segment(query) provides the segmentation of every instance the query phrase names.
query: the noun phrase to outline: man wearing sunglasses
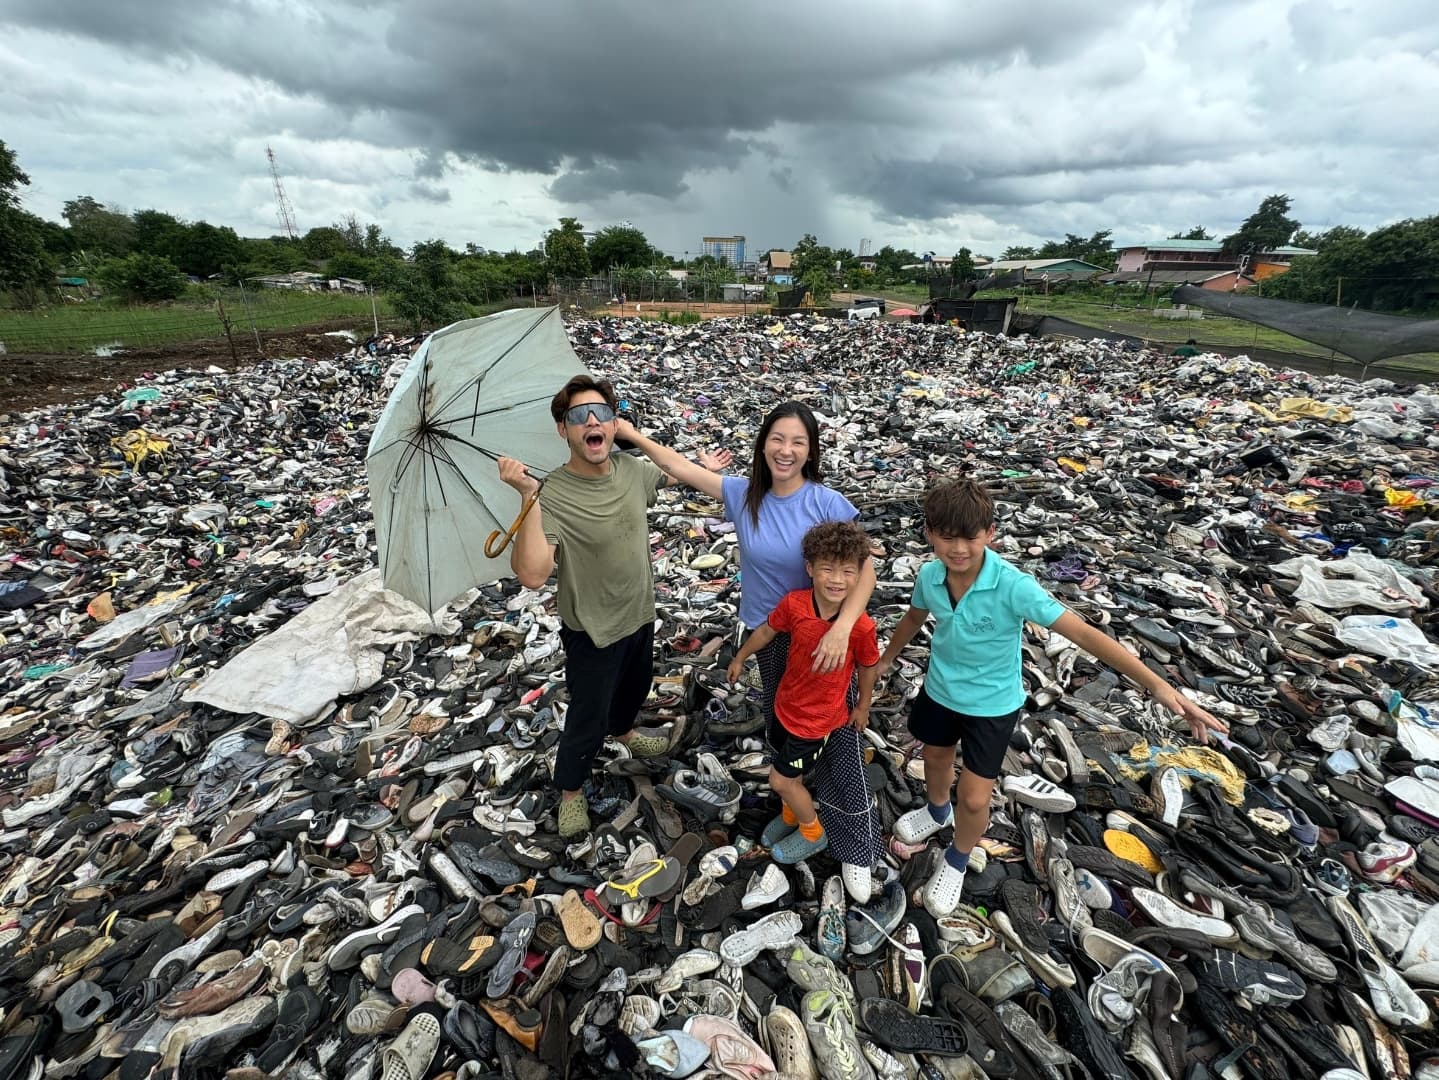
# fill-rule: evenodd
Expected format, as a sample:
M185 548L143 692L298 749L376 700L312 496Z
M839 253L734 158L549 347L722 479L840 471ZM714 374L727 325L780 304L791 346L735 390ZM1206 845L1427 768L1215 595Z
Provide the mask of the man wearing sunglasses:
M570 459L540 484L517 459L499 458L499 477L527 498L539 489L539 502L520 525L511 549L511 566L522 586L538 590L555 570L570 702L557 752L554 781L562 793L558 816L560 836L570 838L588 833L590 822L583 786L606 736L619 739L636 759L662 755L669 749L667 739L634 731L639 711L652 686L655 595L649 547L647 513L668 478L647 459L612 453L616 429L617 398L610 382L583 375L572 377L552 400L551 410L560 436L569 443Z

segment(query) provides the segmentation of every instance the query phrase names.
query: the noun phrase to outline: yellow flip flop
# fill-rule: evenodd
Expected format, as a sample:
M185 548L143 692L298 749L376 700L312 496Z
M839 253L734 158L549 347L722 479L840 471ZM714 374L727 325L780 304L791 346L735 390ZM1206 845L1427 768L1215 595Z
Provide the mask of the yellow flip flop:
M1164 870L1164 866L1142 840L1130 833L1115 829L1106 829L1102 835L1106 848L1117 857L1124 859L1142 867L1151 873L1156 874Z

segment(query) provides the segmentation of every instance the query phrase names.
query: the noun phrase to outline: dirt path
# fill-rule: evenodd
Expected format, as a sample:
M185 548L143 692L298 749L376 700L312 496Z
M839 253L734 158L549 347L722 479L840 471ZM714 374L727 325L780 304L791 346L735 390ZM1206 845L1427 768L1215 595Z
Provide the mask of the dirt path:
M97 394L113 391L120 384L131 384L137 376L176 368L216 366L228 370L249 365L257 360L253 338L249 338L247 350L238 342L238 360L232 355L228 343L222 339L133 348L111 357L68 354L9 354L0 359L0 412L14 412L51 404L80 401ZM343 319L310 327L260 333L268 357L301 356L329 357L343 350L348 343L342 338L324 336L327 330L352 328L354 319Z

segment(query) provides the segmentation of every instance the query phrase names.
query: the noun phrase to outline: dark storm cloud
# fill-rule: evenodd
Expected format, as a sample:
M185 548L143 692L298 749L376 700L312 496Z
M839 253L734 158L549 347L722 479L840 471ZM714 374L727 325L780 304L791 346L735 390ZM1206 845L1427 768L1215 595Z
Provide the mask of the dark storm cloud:
M114 43L153 57L199 57L237 73L264 79L293 93L317 95L341 113L386 117L397 144L422 148L417 177L436 179L447 153L492 169L532 171L556 177L551 192L561 201L582 202L616 191L672 198L684 192L688 173L732 164L747 148L735 135L763 132L774 124L891 123L890 105L873 89L892 79L941 74L957 63L995 72L1020 57L1039 63L1058 58L1113 26L1116 16L1058 0L969 12L945 3L910 5L908 18L881 17L872 4L736 3L687 7L682 17L647 3L592 4L587 0L540 4L508 0L478 6L461 0L421 0L408 4L333 4L279 21L272 6L239 1L203 5L125 0L100 6L19 0L11 17L28 25Z
M90 155L97 174L152 161L179 174L219 178L228 162L244 162L244 190L175 185L202 209L234 203L264 211L263 145L274 139L299 197L327 221L354 207L414 208L414 240L448 219L460 235L505 196L514 199L515 243L534 244L551 214L578 213L589 223L631 218L680 251L703 231L746 230L783 245L807 231L875 237L877 223L914 247L931 231L990 244L1114 226L1118 231L1233 226L1269 191L1290 191L1304 221L1366 224L1429 211L1426 178L1438 164L1439 28L1428 0L1141 0L1128 6L1057 0L982 6L915 0L897 9L850 0L664 5L636 1L292 0L111 0L103 4L9 0L4 23L52 50L9 57L0 34L0 110L34 119L29 138L76 184ZM222 82L215 109L184 112L185 100Z

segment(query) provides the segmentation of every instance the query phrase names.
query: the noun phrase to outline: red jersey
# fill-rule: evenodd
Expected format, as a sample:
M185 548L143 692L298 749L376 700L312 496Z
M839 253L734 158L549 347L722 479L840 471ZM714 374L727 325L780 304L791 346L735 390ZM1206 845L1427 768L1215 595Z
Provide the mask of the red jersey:
M776 694L775 713L784 729L799 738L821 739L848 721L849 713L846 700L856 665L868 667L879 663L880 656L875 622L863 613L854 625L844 661L840 668L827 674L812 672L813 652L832 627L832 621L819 616L811 588L789 592L766 619L773 630L791 634L791 641L786 669Z

